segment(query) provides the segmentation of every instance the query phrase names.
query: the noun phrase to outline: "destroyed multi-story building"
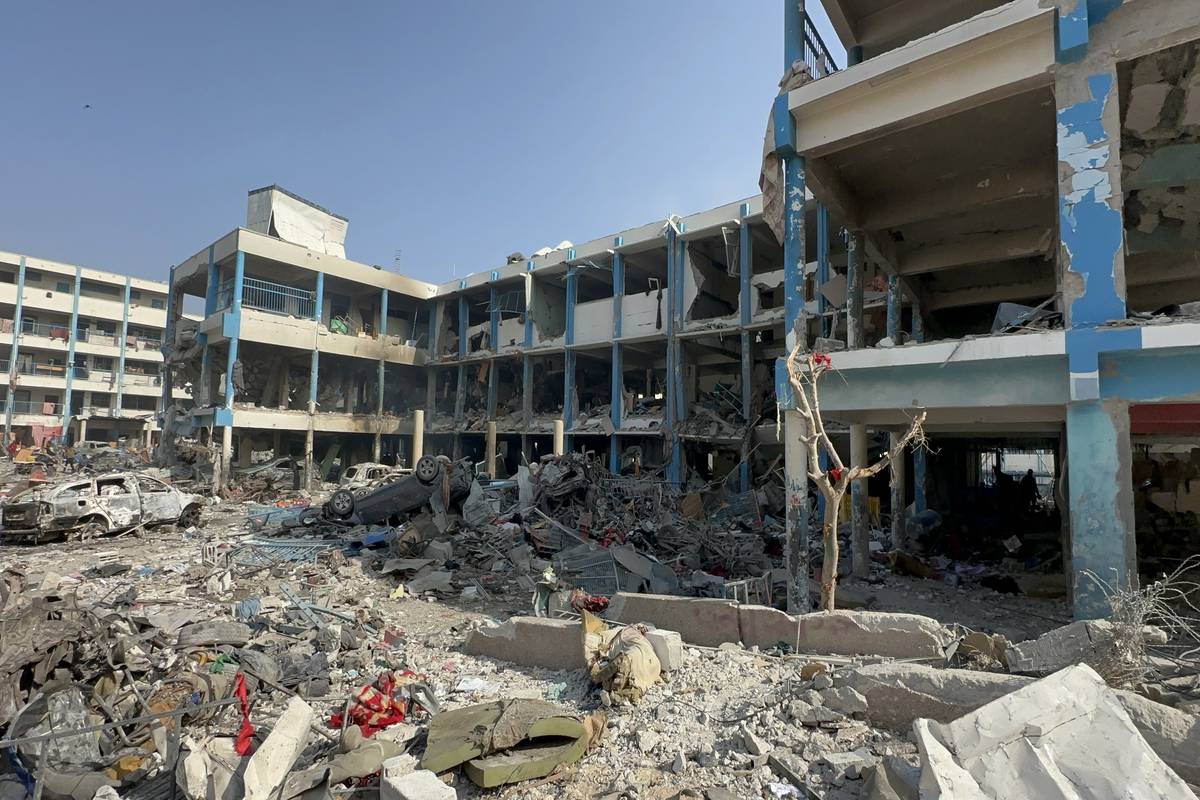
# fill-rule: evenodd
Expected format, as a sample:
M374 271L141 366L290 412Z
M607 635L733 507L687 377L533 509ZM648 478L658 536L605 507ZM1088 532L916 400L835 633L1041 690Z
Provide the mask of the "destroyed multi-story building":
M1200 299L1200 208L1195 191L1200 170L1200 20L1192 3L1023 0L951 3L828 0L824 4L851 62L839 70L799 2L786 2L785 88L772 108L762 195L686 217L671 216L590 241L502 259L494 268L436 286L344 259L345 220L273 187L251 193L249 225L228 234L171 271L173 366L197 389L197 408L176 426L222 437L222 460L247 462L257 446L304 456L307 463L388 458L409 464L422 452L475 457L492 475L511 476L519 462L561 449L593 451L614 470L657 469L668 483L725 481L741 492L784 472L789 536L809 537L807 471L783 359L796 345L832 351L836 378L825 382L821 406L850 462L861 464L924 409L930 444L855 491L849 516L859 532L890 509L894 545L911 542L913 517L934 507L943 519L940 546L947 554L1005 546L1018 559L1071 577L1081 617L1103 607L1102 592L1086 573L1116 584L1196 547L1200 459L1192 448L1200 423L1196 301ZM179 316L183 294L205 299L204 320L189 326Z
M155 432L163 394L161 341L166 322L167 284L15 253L0 252L0 374L7 376L0 393L4 416L4 439L41 445L47 438L105 442L122 439L148 447ZM188 394L180 387L173 397L183 403Z

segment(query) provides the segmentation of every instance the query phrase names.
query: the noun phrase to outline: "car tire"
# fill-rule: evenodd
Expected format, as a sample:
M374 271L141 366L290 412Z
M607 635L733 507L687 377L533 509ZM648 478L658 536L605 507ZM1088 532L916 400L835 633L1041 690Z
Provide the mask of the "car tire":
M180 528L187 528L199 525L201 517L200 507L193 505L184 510L178 519L176 525Z
M335 491L328 502L330 509L334 515L340 518L344 518L348 517L353 513L355 506L355 498L352 492L346 489L340 489Z
M419 459L415 467L414 473L420 482L427 484L432 483L438 476L440 472L440 466L436 458L432 456L426 455Z

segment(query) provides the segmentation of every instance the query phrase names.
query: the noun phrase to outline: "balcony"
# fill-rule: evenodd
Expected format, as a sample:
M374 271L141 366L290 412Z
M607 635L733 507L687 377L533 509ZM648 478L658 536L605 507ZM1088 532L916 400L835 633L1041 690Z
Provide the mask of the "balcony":
M55 402L44 402L20 400L13 400L13 414L52 416L59 416L62 412L62 404Z
M832 74L839 69L832 55L813 24L811 17L807 12L802 12L802 28L803 50L802 57L814 79L819 79Z
M243 281L242 300L242 307L302 319L313 319L316 309L314 292L258 279L246 277ZM217 310L228 310L232 305L233 299L234 279L229 279L219 285L217 293Z

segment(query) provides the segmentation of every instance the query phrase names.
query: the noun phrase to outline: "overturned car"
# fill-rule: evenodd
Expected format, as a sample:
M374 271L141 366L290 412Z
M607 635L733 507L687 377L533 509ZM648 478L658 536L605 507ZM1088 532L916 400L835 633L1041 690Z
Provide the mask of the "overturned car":
M407 516L429 504L435 511L444 510L452 503L463 499L469 494L474 477L471 459L464 459L454 462L444 457L423 456L417 463L413 472L363 494L348 488L338 488L319 512L326 521L351 525L404 522Z
M200 496L182 492L156 478L129 472L116 472L64 481L53 485L33 486L13 496L0 507L0 538L39 541L62 537L72 540L82 540L105 534L125 531L140 526L151 526L174 523L184 527L198 524L204 500Z

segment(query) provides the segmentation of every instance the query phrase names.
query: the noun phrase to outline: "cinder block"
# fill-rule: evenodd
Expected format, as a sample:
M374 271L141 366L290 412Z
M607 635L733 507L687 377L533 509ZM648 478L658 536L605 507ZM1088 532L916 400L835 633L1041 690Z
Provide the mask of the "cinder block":
M620 592L612 600L606 615L610 619L629 624L645 622L657 628L675 631L689 644L713 647L723 643L740 641L738 606L735 602L721 599L695 598Z
M433 772L426 770L419 770L400 777L384 777L380 783L380 800L456 800L457 796L456 791L442 782Z
M563 670L579 669L585 667L582 623L578 621L531 617L513 617L498 627L476 629L467 637L463 652L474 655L486 656L521 665Z
M646 637L652 646L664 672L672 672L682 667L683 661L683 644L681 635L674 631L655 629L647 632Z

